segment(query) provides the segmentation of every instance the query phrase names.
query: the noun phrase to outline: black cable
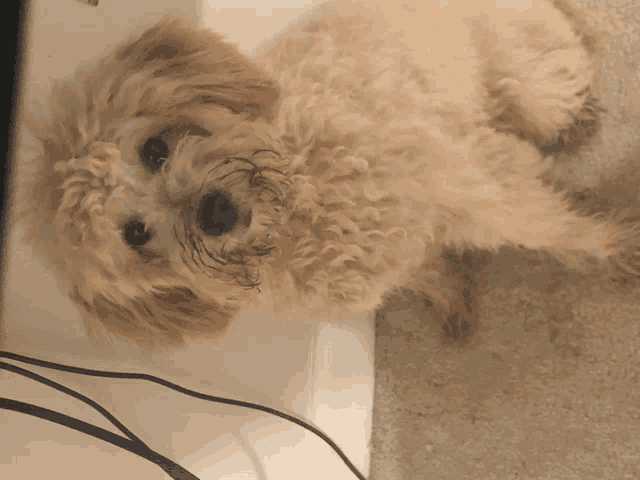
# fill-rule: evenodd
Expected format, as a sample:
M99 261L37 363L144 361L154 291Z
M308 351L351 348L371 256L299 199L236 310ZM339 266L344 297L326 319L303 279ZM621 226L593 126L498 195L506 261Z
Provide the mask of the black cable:
M366 480L365 476L356 468L336 443L317 427L302 419L290 414L282 412L273 408L253 403L205 394L185 388L163 379L148 374L102 371L69 366L32 358L10 352L0 351L0 358L6 358L46 368L78 374L99 377L110 378L144 380L155 383L192 397L219 403L244 407L260 411L274 415L294 423L310 431L320 438L332 448L359 480ZM121 440L128 440L116 435Z
M141 439L128 429L109 412L103 407L96 402L85 396L73 390L47 378L17 366L0 361L0 369L10 371L31 379L48 386L73 397L89 405L100 413L125 435L132 441L149 448Z
M200 480L178 464L156 452L150 449L145 445L121 436L102 428L72 417L52 410L27 403L6 398L0 396L0 408L15 411L43 419L65 426L115 445L150 461L160 467L174 480Z

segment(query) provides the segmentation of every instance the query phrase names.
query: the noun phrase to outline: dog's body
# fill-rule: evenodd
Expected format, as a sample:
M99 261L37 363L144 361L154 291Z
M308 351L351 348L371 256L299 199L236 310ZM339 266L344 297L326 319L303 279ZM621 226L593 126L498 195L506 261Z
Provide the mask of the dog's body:
M180 343L185 335L220 335L240 309L272 310L288 317L322 317L372 308L391 286L409 284L431 296L444 310L445 319L463 304L457 282L448 282L441 262L443 251L493 251L506 244L547 251L569 268L604 274L612 263L636 274L636 230L624 229L608 218L579 217L568 210L562 195L542 185L540 178L557 148L579 148L597 128L597 102L590 94L596 37L586 30L580 16L562 1L543 2L524 13L474 1L442 9L418 4L412 13L387 0L378 11L345 1L324 6L295 28L266 45L256 59L250 59L212 33L175 20L165 20L54 91L50 118L30 116L27 123L38 147L21 176L21 216L27 227L27 239L55 267L89 320L99 319L106 331L143 343Z

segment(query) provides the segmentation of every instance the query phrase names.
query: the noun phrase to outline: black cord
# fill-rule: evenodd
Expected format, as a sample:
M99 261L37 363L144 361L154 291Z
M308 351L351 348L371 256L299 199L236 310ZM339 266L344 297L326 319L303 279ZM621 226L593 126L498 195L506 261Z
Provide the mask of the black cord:
M87 404L99 412L113 424L117 428L132 441L149 448L143 441L129 430L110 413L103 407L96 402L85 396L71 389L51 380L30 371L17 366L0 361L0 369L10 371L31 379L67 394Z
M48 409L22 402L0 398L0 408L8 409L35 416L79 431L125 449L154 463L160 467L175 480L200 480L178 464L152 450L138 437L128 429L109 412L96 402L82 394L38 374L14 365L0 361L0 369L10 371L33 380L69 395L89 405L100 413L123 433L127 436L128 440L118 436L108 431L82 421Z
M63 425L120 447L150 461L159 466L174 480L200 480L192 474L178 464L156 452L144 445L78 419L46 408L23 402L0 397L0 408L30 415Z
M248 402L205 394L185 388L163 379L147 374L102 371L69 366L32 358L10 352L0 351L0 358L6 358L50 369L84 375L107 378L144 380L155 383L192 397L219 403L244 407L260 411L274 415L294 423L310 431L319 437L333 449L359 480L366 480L365 476L355 467L341 449L323 432L317 427L302 419L290 414L265 406ZM130 432L111 415L109 414L108 418L115 425L128 437ZM145 444L133 441L130 437L126 439L105 430L109 434L114 435L121 441L133 442L139 449L141 444L148 449ZM91 400L74 391L75 397L96 408L93 404L86 402ZM5 369L5 362L0 362L0 369ZM98 405L100 413L105 409ZM37 381L41 381L33 377L30 377ZM197 478L192 476L183 478ZM125 430L120 429L120 424ZM187 474L192 475L184 470Z

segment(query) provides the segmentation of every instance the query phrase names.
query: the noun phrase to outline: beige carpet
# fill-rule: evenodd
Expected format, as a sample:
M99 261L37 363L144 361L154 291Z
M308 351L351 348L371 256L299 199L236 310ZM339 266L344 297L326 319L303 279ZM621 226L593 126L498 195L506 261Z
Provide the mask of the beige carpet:
M597 279L586 279L565 275L563 281L565 298L573 302L565 319L551 321L544 315L545 297L538 295L544 288L535 274L548 266L520 258L514 260L507 251L501 257L491 259L480 279L487 291L480 301L480 328L466 345L444 345L443 331L422 300L395 294L381 310L376 323L374 410L370 480L395 479L640 479L640 320L639 287L604 285ZM640 58L640 8L631 0L625 2L584 0L577 3L588 9L589 21L610 33L596 87L607 109L600 138L577 157L560 159L556 172L557 179L567 176L584 187L598 187L602 176L622 165L639 152L640 119L638 69ZM615 203L616 188L634 192L638 183L634 169L626 169L627 176L616 180L621 186L601 188Z

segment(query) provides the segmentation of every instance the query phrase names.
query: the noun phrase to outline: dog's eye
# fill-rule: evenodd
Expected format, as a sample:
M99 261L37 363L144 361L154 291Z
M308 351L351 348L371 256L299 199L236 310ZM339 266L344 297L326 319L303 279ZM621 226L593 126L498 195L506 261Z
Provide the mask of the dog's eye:
M153 172L157 171L167 159L169 148L167 144L160 138L155 137L147 140L142 149L141 156L143 161L148 168Z
M131 247L136 248L142 247L144 245L150 240L152 235L143 222L135 220L126 224L123 229L123 235L124 239Z

